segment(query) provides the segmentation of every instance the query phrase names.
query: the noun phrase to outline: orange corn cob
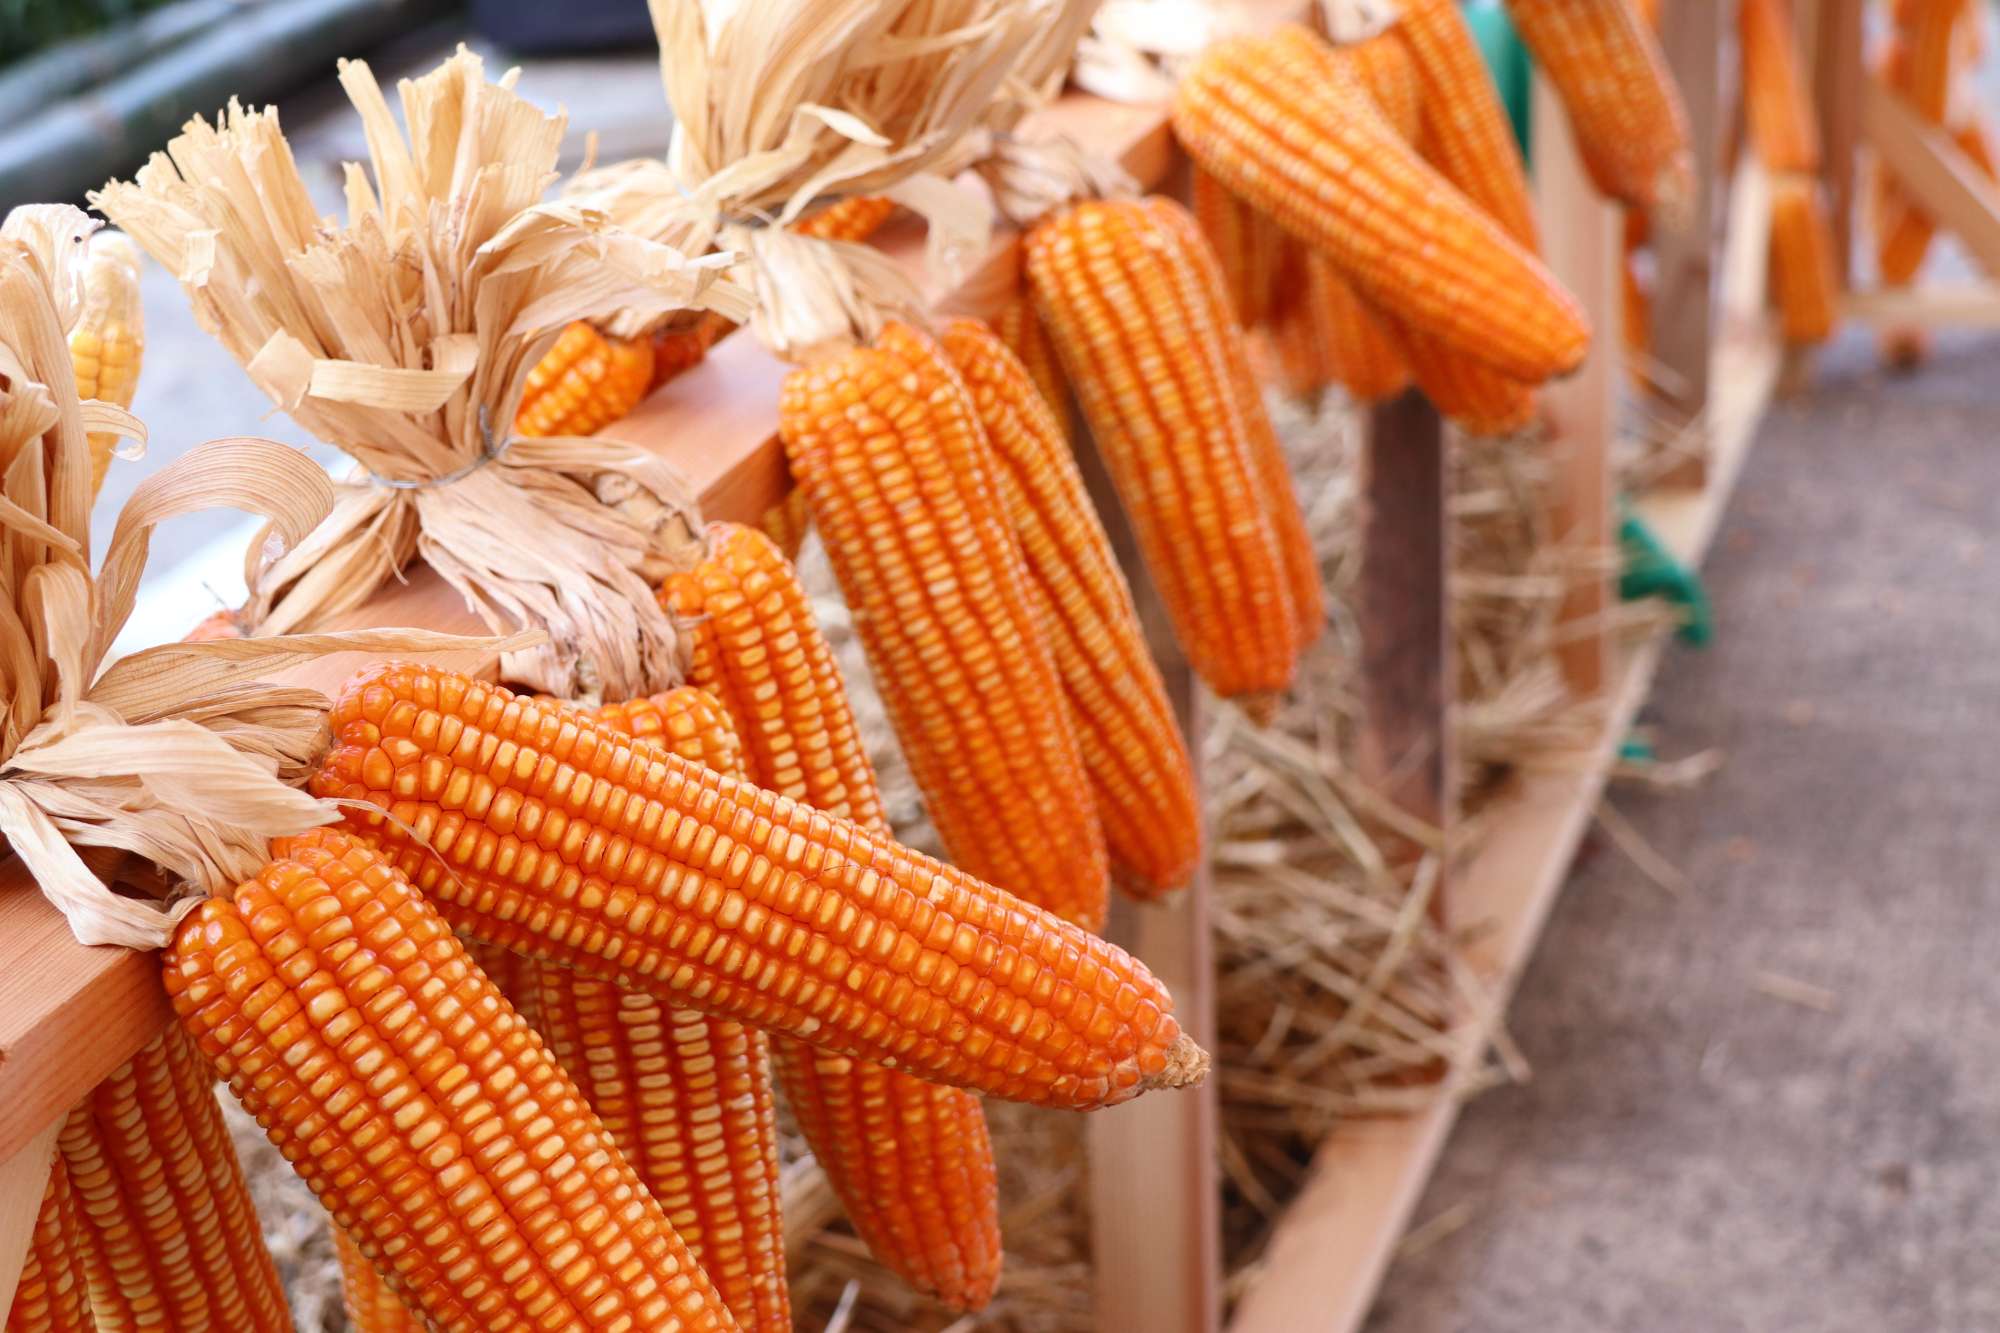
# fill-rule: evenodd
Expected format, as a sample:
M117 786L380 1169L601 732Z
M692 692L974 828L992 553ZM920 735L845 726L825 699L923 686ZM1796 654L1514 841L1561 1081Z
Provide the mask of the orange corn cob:
M391 1288L440 1330L563 1329L734 1329L728 1310L567 1076L464 951L428 901L385 858L342 831L318 830L274 844L272 862L226 897L209 898L186 919L165 954L165 980L177 1014L236 1094Z
M1820 160L1817 124L1799 64L1791 15L1785 0L1740 0L1739 23L1743 87L1751 140L1760 160L1773 174L1817 172Z
M1028 568L1027 588L1041 639L1048 645L1062 685L1116 879L1130 891L1151 898L1187 884L1201 855L1201 821L1191 762L1126 583L1066 442L1023 367L990 330L976 320L957 320L945 329L940 343L970 391L994 462L993 474Z
M1246 410L1262 411L1261 401L1242 397L1224 343L1241 339L1188 250L1183 231L1165 224L1156 208L1136 199L1075 204L1036 225L1026 237L1025 264L1031 290L1068 373L1191 666L1219 695L1241 698L1253 713L1267 710L1290 684L1296 664L1296 625L1283 556L1267 510L1245 423Z
M1350 68L1310 31L1290 25L1269 36L1231 38L1210 46L1179 84L1172 109L1176 133L1198 163L1334 262L1372 305L1413 328L1426 330L1518 379L1537 381L1576 368L1590 336L1580 309L1540 263L1417 156L1373 105Z
M960 1308L979 1308L991 1300L1001 1261L996 1168L978 1098L867 1062L822 1052L796 1039L777 1037L770 1044L797 1125L861 1238L879 1260L913 1286ZM872 769L859 743L837 667L790 569L760 535L730 524L711 528L712 554L701 565L671 582L662 599L696 627L690 675L728 705L748 746L750 773L766 786L844 819L865 810L871 830L886 832ZM597 713L607 726L644 736L654 731L641 703Z
M335 1225L332 1232L337 1261L341 1272L343 1304L352 1333L427 1333L428 1325L410 1310L341 1228Z
M1072 397L1055 349L1030 297L1022 292L1007 303L994 323L994 331L1025 368L1063 431L1065 438L1069 438L1073 408Z
M1787 175L1773 181L1770 251L1772 289L1788 345L1815 345L1831 336L1837 314L1839 284L1833 255L1834 243L1827 217L1818 200L1811 176Z
M214 1090L214 1076L182 1032L170 1028L109 1075L70 1113L58 1142L75 1198L96 1326L102 1330L289 1330L291 1326L280 1281L258 1223Z
M1416 85L1424 156L1477 206L1487 212L1506 233L1531 252L1538 249L1537 230L1522 157L1497 90L1457 0L1402 0L1400 21L1391 32L1410 51Z
M946 850L967 871L1093 931L1101 926L1106 905L1107 869L1102 831L1085 800L1082 761L1065 715L1061 685L1027 599L1027 572L1009 526L970 397L936 343L905 325L891 324L868 346L787 377L779 425L795 477L804 489L909 764Z
M525 962L534 994L535 1029L571 1076L744 1330L790 1330L791 1323L778 1192L777 1128L766 1037L726 1018L712 1018L553 964ZM742 777L743 748L721 705L702 689L685 686L594 711L596 721L717 773Z
M653 378L654 350L649 338L622 339L605 335L589 324L579 321L568 324L546 355L529 371L514 427L523 436L589 435L629 414L645 396Z
M896 205L890 199L868 196L841 199L794 223L792 229L800 235L826 240L859 243L866 240L893 215ZM725 317L708 311L689 329L659 335L654 338L655 368L650 386L655 388L702 361L710 348L734 331L737 325Z
M144 326L140 287L141 256L136 245L120 231L101 231L91 236L84 278L84 300L76 326L69 332L69 344L79 399L97 399L129 409L135 396L144 348ZM118 438L112 434L98 433L89 436L93 494L102 486Z
M1335 48L1340 58L1347 62L1379 113L1406 143L1415 144L1419 138L1421 123L1420 94L1413 57L1409 48L1397 35L1397 29L1390 28L1363 41Z
M1536 397L1532 387L1495 372L1439 340L1404 329L1402 344L1415 382L1437 410L1471 437L1496 437L1526 429L1536 418Z
M1926 0L1914 7L1903 33L1907 55L1907 74L1896 86L1925 124L1940 125L1946 118L1959 43L1954 39L1965 12L1965 0Z
M1232 396L1240 409L1243 431L1265 515L1279 547L1295 629L1295 648L1301 651L1317 639L1325 621L1324 591L1317 555L1303 515L1289 465L1267 411L1242 337L1237 330L1227 328L1227 296L1223 275L1189 211L1172 201L1156 196L1144 201L1158 227L1178 240L1203 289L1203 297L1216 322L1225 326L1219 345Z
M762 528L788 560L796 559L811 528L811 514L803 491L795 487L786 493L785 499L767 509L759 522Z
M1239 326L1248 329L1268 321L1277 298L1280 272L1284 261L1285 240L1277 227L1208 173L1195 166L1191 174L1191 206L1208 245L1224 269L1233 317ZM1015 343L1002 327L1001 332L1011 348Z
M93 1333L96 1326L92 1318L87 1271L82 1247L84 1240L74 1194L63 1162L59 1154L53 1161L25 1254L23 1265L4 1324L5 1333Z
M346 816L389 850L448 921L467 934L722 1016L999 1097L1081 1109L1125 1101L1151 1088L1185 1086L1206 1074L1206 1055L1178 1029L1165 988L1122 950L953 868L783 797L621 738L568 708L546 705L432 666L392 662L357 674L330 711L333 742L310 781L315 794L368 802L383 814Z
M1692 205L1693 181L1687 114L1657 40L1629 0L1507 0L1522 39L1561 97L1586 168L1602 194L1631 206L1683 212Z
M1651 355L1650 310L1650 294L1642 280L1633 254L1628 251L1621 265L1623 340L1627 358L1643 364Z

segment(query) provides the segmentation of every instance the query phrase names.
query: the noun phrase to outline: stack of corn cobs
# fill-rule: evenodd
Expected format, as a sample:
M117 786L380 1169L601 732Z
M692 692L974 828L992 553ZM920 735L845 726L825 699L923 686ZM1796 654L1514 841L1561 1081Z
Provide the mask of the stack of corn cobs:
M1084 1110L1199 1081L1208 1066L1146 968L1098 937L1110 884L1151 899L1188 883L1202 855L1201 815L1185 742L1068 441L1072 396L1109 470L1187 661L1214 691L1259 718L1276 706L1325 616L1317 563L1258 385L1246 326L1268 331L1294 384L1380 398L1413 382L1471 430L1512 431L1532 417L1535 386L1578 366L1590 335L1575 304L1540 264L1521 162L1468 33L1451 0L1406 0L1398 23L1364 42L1336 47L1302 26L1220 42L1186 73L1173 124L1198 165L1194 213L1165 198L1101 198L1063 205L1025 230L1023 296L996 324L890 322L868 342L793 372L782 391L781 432L805 511L821 534L950 865L895 843L833 658L780 544L751 527L713 525L697 560L658 591L692 643L686 686L590 710L409 663L366 670L340 694L309 788L343 803L344 824L279 842L266 869L189 914L165 954L165 982L181 1024L108 1080L68 1120L10 1328L285 1328L284 1304L207 1087L219 1073L334 1216L352 1320L363 1330L789 1328L777 1181L774 1080L864 1243L909 1284L965 1309L990 1300L1002 1265L994 1164L978 1095ZM1650 204L1674 188L1685 139L1638 25L1586 21L1625 5L1516 3L1551 72L1609 62L1652 95L1610 94L1633 123L1603 129L1602 169ZM613 421L728 330L716 321L660 340L618 340L576 324L530 378L516 431L568 435ZM857 198L801 224L826 237L864 238L890 205Z

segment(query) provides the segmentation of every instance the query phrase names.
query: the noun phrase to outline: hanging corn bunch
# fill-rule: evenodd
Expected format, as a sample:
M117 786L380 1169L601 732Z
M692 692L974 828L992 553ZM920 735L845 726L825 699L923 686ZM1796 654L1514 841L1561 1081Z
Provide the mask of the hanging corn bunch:
M1739 39L1751 148L1773 177L1770 259L1772 293L1779 310L1782 334L1789 345L1804 346L1824 342L1833 333L1840 287L1834 256L1835 244L1816 178L1821 163L1816 123L1797 58L1796 41L1785 0L1744 0L1739 11Z

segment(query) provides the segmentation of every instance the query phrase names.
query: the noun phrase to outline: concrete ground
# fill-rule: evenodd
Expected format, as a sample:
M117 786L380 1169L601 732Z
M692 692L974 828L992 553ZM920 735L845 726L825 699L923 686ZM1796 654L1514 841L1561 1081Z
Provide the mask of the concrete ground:
M2000 876L1993 818L2000 616L1991 608L2000 516L1992 423L2000 409L2000 339L1951 339L1917 376L1887 380L1858 336L1828 356L1813 396L1769 415L1707 570L1719 620L1714 647L1670 654L1648 716L1670 755L1717 748L1727 763L1694 793L1614 792L1615 806L1688 877L1679 895L1659 887L1601 838L1583 857L1519 992L1509 1026L1535 1069L1532 1082L1479 1097L1467 1110L1417 1217L1434 1239L1391 1272L1369 1333L1971 1333L1999 1328L2000 1080L1992 1054L2000 981L1987 955Z

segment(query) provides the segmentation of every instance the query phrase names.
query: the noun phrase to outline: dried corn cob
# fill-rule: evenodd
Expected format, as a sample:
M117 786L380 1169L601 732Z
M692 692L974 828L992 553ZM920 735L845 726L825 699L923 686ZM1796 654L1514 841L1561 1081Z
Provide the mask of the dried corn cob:
M1224 343L1242 336L1217 306L1180 233L1141 200L1078 203L1039 223L1026 237L1025 265L1033 295L1073 384L1189 662L1212 689L1261 713L1290 685L1296 662L1296 625L1283 556L1263 500L1245 426L1245 409L1262 403L1240 401Z
M1023 293L1008 302L994 323L994 331L1025 368L1068 439L1074 410L1071 393L1054 347L1030 297Z
M935 342L902 324L890 324L867 346L787 377L779 427L797 482L804 489L926 807L952 860L970 873L1094 931L1102 925L1108 876L1102 831L1085 800L1082 762L1065 716L1060 683L1026 597L1026 572L992 476L970 397Z
M1417 156L1374 107L1351 68L1307 30L1290 25L1269 36L1232 38L1211 45L1178 86L1172 111L1176 132L1196 161L1334 262L1371 304L1410 327L1426 330L1513 377L1536 381L1574 369L1582 360L1590 335L1580 310L1540 263Z
M1339 57L1348 64L1380 114L1406 143L1414 144L1418 141L1421 124L1420 94L1413 57L1409 47L1398 37L1398 29L1391 27L1363 41L1334 48Z
M1269 321L1279 294L1280 274L1285 261L1286 240L1278 227L1207 172L1195 166L1191 174L1191 206L1208 245L1224 269L1234 321L1246 330ZM1002 335L1012 349L1014 342L1002 327Z
M395 662L361 672L343 689L330 714L333 742L310 782L316 795L367 801L384 814L346 817L392 851L444 917L468 934L723 1016L1003 1098L1082 1109L1121 1102L1152 1088L1186 1086L1204 1076L1208 1059L1175 1023L1166 989L1122 950L957 870L795 802L622 739L580 716L435 667Z
M331 1229L342 1282L343 1305L352 1333L427 1333L429 1326L409 1309L342 1229L335 1224Z
M534 992L535 1028L572 1078L745 1331L791 1329L778 1190L777 1128L766 1037L727 1019L712 1018L553 964L525 962ZM598 722L715 772L742 777L743 748L720 703L700 688L686 686L594 711Z
M1628 251L1621 264L1623 343L1628 359L1641 364L1651 357L1650 309L1651 295L1641 278L1635 255Z
M1508 7L1524 42L1561 97L1587 171L1602 194L1628 205L1680 214L1692 206L1694 183L1686 111L1656 38L1629 0L1508 0Z
M529 437L588 435L626 416L644 398L653 379L654 351L649 338L614 338L579 320L568 325L545 356L529 371L515 422L515 431Z
M96 1325L100 1330L289 1330L291 1326L279 1278L263 1237L214 1092L214 1075L178 1028L157 1037L100 1083L71 1113L59 1136L59 1147L75 1196Z
M1536 395L1532 387L1491 370L1441 341L1410 330L1402 330L1402 345L1415 382L1437 410L1471 437L1495 437L1524 430L1536 419Z
M1201 822L1190 759L1127 586L1070 451L1024 368L986 326L974 320L957 320L945 330L939 342L970 390L994 463L993 473L1029 571L1027 586L1042 641L1049 646L1066 699L1116 878L1130 891L1151 898L1187 884L1201 856ZM1289 494L1289 475L1277 479Z
M1926 0L1914 6L1901 30L1907 57L1906 71L1895 87L1925 123L1937 126L1945 122L1957 62L1955 58L1961 47L1956 37L1966 10L1965 0Z
M274 861L227 896L208 899L186 919L165 955L165 980L177 1015L247 1108L393 1290L441 1331L558 1328L728 1330L735 1326L718 1296L565 1074L459 945L442 919L389 861L346 833L320 830L273 845Z
M811 528L811 514L803 492L795 487L788 491L784 500L768 508L760 520L761 528L788 560L796 559Z
M996 1169L978 1098L867 1062L821 1052L798 1040L780 1037L771 1042L777 1071L799 1128L861 1238L877 1258L911 1285L960 1308L980 1308L991 1299L1001 1266ZM886 832L872 768L861 750L833 656L813 623L804 593L768 543L746 529L720 524L711 532L713 555L663 594L675 610L699 618L691 676L721 696L735 700L743 733L753 738L750 772L767 786L845 819L869 810L872 827ZM643 736L656 732L643 705L598 710L597 717L614 729Z
M59 1154L53 1161L27 1247L22 1268L4 1324L5 1333L93 1333L96 1326L92 1317L80 1219L66 1169Z
M1226 327L1218 343L1232 395L1240 411L1243 433L1267 520L1276 539L1284 569L1295 634L1295 646L1299 652L1316 640L1325 624L1325 599L1317 556L1283 449L1268 414L1243 340L1236 330ZM1224 277L1190 213L1175 202L1156 196L1143 201L1162 233L1176 236L1216 322L1227 326L1227 298Z
M84 280L84 302L79 320L68 339L79 399L96 399L129 408L136 392L144 348L144 326L140 287L141 255L132 241L121 232L105 230L91 236ZM101 487L118 437L99 432L89 437L93 495Z
M1500 98L1457 0L1402 0L1400 21L1392 32L1410 51L1418 93L1423 155L1477 206L1486 211L1508 235L1530 251L1538 250L1537 230L1523 161Z
M1834 242L1827 217L1814 191L1813 177L1787 174L1773 181L1770 247L1771 282L1785 340L1790 345L1812 345L1825 341L1832 333L1837 313L1839 286L1834 259Z
M1785 0L1741 0L1738 14L1744 96L1752 144L1759 159L1774 174L1817 172L1820 160L1817 124L1800 68L1791 16Z

